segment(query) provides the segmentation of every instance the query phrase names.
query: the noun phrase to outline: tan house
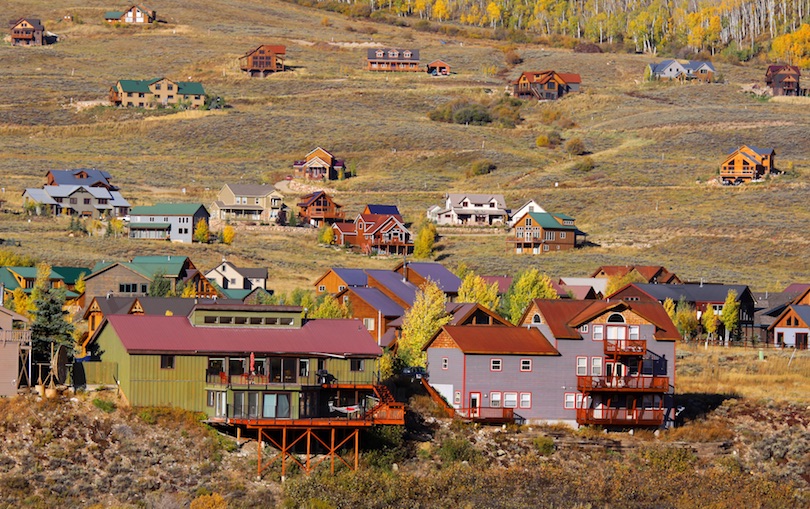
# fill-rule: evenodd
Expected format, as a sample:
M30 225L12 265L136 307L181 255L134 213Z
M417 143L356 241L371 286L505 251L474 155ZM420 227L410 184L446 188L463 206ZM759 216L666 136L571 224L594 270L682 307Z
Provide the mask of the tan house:
M182 105L188 108L196 109L205 106L205 92L203 86L198 82L187 82L173 81L166 78L157 78L149 80L120 80L110 90L109 101L116 106L151 108L155 108L159 106Z
M738 149L731 151L721 165L720 172L720 177L724 183L733 184L737 184L749 182L753 180L758 180L771 174L774 169L774 160L775 152L773 148L761 148L744 145Z
M317 147L306 155L304 160L295 161L293 165L294 175L297 178L304 178L310 180L336 180L340 178L340 173L345 171L345 162L336 158L329 152L321 147Z
M211 218L226 220L274 221L281 217L286 217L286 207L283 202L283 195L272 186L257 184L226 184L217 195L217 199L210 207Z
M44 28L39 19L29 18L21 18L13 21L9 24L10 28L11 46L39 46L47 43L43 37Z
M277 72L281 72L285 70L285 63L286 47L282 45L261 45L240 57L240 69L248 73L251 77L256 76L264 77L271 73Z
M156 11L143 6L144 5L133 5L123 11L110 11L105 13L105 20L109 23L121 23L144 24L156 22Z

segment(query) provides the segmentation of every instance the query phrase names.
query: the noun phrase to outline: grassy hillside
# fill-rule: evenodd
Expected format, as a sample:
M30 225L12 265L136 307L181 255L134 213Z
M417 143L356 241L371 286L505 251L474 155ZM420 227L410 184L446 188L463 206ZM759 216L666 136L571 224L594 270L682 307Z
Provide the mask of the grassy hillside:
M594 246L571 253L532 257L509 254L503 231L476 238L452 231L439 242L439 258L450 266L463 261L485 273L511 273L533 264L554 275L585 275L601 264L645 263L665 265L685 279L751 284L757 289L781 289L787 282L810 279L803 257L810 241L801 228L810 218L805 202L810 155L806 141L810 112L806 105L754 99L742 93L740 86L762 81L764 63L736 66L716 64L727 83L708 85L648 84L640 81L650 56L626 54L578 54L531 45L515 46L524 63L507 66L503 43L482 39L462 39L358 20L276 1L166 1L155 7L164 22L151 29L105 25L102 13L120 5L99 0L53 2L10 0L6 17L37 15L62 41L44 48L15 48L0 44L0 122L0 175L5 199L13 209L23 188L40 185L47 170L92 166L110 171L134 205L175 198L210 202L224 182L275 182L291 172L291 163L319 144L357 167L358 177L335 184L337 199L351 215L368 203L396 203L412 221L449 191L502 192L512 208L533 197L549 209L573 215ZM191 254L205 269L225 255L241 263L269 265L276 288L285 289L309 283L329 266L369 264L367 258L320 248L304 262L297 253L313 249L315 232L266 230L240 233L234 246L171 246L180 254ZM517 129L446 124L428 120L429 111L458 97L489 101L503 93L507 82L524 70L549 68L582 74L584 92L553 104L525 103L520 110L524 121ZM55 263L81 263L165 251L166 244L67 237L61 223L6 214L0 215L0 236L21 239L25 250ZM105 106L76 107L88 101L103 101L117 79L143 79L157 76L201 81L209 94L223 97L231 107L223 111L178 113L113 109ZM793 169L773 181L732 189L709 184L726 152L743 143L776 148L778 167ZM367 47L379 45L420 48L423 63L438 58L449 61L455 74L447 78L362 71ZM238 69L238 56L262 43L286 44L290 71L263 79L247 79ZM536 148L535 138L556 128L565 139L582 138L596 167L584 172L560 149ZM488 158L498 166L492 174L470 178L465 176L473 161ZM380 260L369 263L388 266L395 262Z

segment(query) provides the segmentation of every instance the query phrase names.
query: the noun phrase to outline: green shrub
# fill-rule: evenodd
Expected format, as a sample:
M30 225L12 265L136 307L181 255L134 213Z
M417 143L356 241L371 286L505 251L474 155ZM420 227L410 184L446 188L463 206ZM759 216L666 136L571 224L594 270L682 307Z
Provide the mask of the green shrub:
M491 160L487 159L480 159L473 162L470 169L466 173L467 176L470 177L481 175L485 175L490 173L496 169L497 167Z
M111 413L116 410L116 404L113 402L96 398L92 400L92 404L99 409L106 413Z
M545 456L549 456L554 453L556 449L553 438L548 436L541 436L533 439L533 444L535 449L540 455Z
M577 172L585 173L589 172L595 168L594 160L590 157L585 157L575 162L572 169Z
M492 118L488 110L484 105L473 103L459 109L453 113L453 122L457 124L461 124L484 125L492 122Z
M442 443L438 451L438 455L443 462L449 463L465 461L472 463L478 460L481 456L480 452L468 440L461 438L449 438Z

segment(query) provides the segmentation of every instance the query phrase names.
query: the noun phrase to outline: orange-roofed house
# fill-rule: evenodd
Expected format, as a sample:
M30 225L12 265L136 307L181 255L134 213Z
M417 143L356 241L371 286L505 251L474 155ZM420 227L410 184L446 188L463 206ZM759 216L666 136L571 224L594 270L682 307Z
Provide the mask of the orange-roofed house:
M581 78L579 74L567 73L561 73L551 70L543 71L524 71L515 81L511 82L512 91L512 95L521 99L556 100L560 98L566 94L580 91L581 82Z
M248 74L252 77L256 76L265 77L272 73L285 71L285 65L286 47L282 45L261 45L248 52L240 58L240 69Z
M675 273L668 271L665 267L661 266L619 265L621 266L601 266L589 277L594 278L626 277L630 272L635 272L644 279L646 283L661 284L681 284L682 282Z

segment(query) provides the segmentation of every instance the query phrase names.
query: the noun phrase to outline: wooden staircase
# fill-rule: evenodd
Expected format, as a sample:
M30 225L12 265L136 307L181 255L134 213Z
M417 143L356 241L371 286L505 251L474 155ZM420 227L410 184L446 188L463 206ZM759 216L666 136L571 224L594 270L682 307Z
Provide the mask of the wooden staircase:
M456 415L455 409L431 386L425 378L422 378L421 381L423 386L432 399L436 402L440 409L449 417L455 417Z

